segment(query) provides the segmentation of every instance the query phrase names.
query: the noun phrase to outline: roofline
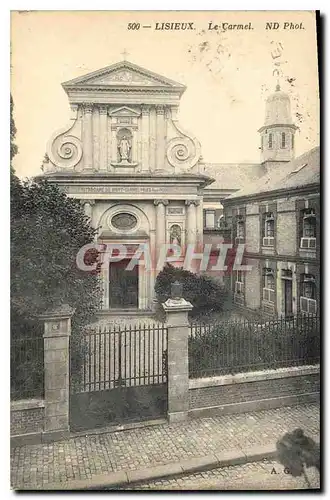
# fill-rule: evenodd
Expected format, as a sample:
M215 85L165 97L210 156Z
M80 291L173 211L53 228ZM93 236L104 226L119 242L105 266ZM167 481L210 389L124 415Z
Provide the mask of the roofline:
M89 79L95 76L101 76L103 74L116 69L120 67L126 66L129 68L137 70L137 71L146 73L158 80L162 80L165 82L178 89L186 89L186 86L180 83L158 74L154 72L135 64L128 61L123 60L95 71L62 83L62 87L66 88L70 86L75 86L75 84L81 82L85 79ZM166 88L166 85L159 85ZM90 84L86 83L87 87ZM81 85L85 85L83 82Z
M320 182L317 183L313 183L295 187L287 188L283 188L275 190L270 191L266 191L259 193L253 193L245 195L235 197L235 196L229 198L225 198L224 202L229 205L239 202L247 200L253 201L264 200L271 198L276 198L287 194L292 196L294 190L294 194L307 192L320 190Z
M282 123L284 124L275 124L265 125L258 129L258 132L262 132L264 130L268 128L269 128L288 127L293 129L296 130L300 128L295 125L296 124L286 124Z
M92 174L82 174L79 172L71 172L55 172L47 174L40 174L32 178L35 180L46 180L50 182L54 182L60 185L68 183L85 185L91 182L98 184L104 184L104 181L117 182L123 180L130 184L132 179L143 182L148 180L148 183L158 183L164 179L171 180L172 184L176 184L180 181L183 182L185 181L202 184L203 188L213 183L215 179L209 176L201 174L194 174L190 173L176 174L174 177L171 173L149 174L143 174L141 173L131 174L127 178L127 174L119 173L100 173L99 171Z

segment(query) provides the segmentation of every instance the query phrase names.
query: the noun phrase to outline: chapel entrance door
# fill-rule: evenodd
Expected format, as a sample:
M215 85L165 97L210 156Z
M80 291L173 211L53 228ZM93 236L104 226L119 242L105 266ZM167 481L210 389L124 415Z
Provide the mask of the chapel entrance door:
M138 308L138 266L136 266L131 270L126 269L130 261L129 259L110 263L109 278L109 308Z

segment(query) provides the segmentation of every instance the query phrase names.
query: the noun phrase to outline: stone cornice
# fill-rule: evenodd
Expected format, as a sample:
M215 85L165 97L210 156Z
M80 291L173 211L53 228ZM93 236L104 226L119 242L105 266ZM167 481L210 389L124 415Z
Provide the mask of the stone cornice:
M300 194L316 193L320 193L320 183L314 183L303 186L288 188L284 188L272 191L263 192L255 194L251 194L243 196L238 196L234 198L224 198L222 201L223 204L227 206L237 205L238 203L243 204L243 203L248 204L257 201L270 200L283 197L284 196L296 196Z
M259 129L258 130L259 133L266 129L278 128L282 128L285 127L290 128L294 130L298 130L296 129L300 128L293 124L286 124L282 123L284 124L275 124L265 125L263 126Z
M166 93L174 94L172 93L181 95L183 92L183 90L175 88L165 87L147 87L133 86L135 87L113 86L109 87L108 85L95 85L91 86L80 86L65 87L69 94L70 91L89 91L93 92L97 91L110 93L115 92L130 93L135 92L148 94L157 93L167 94Z
M244 251L244 257L248 259L263 260L271 260L288 262L297 263L302 263L300 264L306 263L315 265L319 266L319 261L317 256L314 258L306 257L302 257L298 254L290 255L281 254L277 254L267 255L260 252L252 253L253 252Z

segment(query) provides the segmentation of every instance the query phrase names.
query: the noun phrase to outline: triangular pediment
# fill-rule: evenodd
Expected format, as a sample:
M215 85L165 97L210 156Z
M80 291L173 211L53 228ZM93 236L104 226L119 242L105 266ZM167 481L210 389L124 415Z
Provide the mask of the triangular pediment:
M113 116L121 117L130 116L130 117L135 116L140 116L141 113L133 109L126 106L122 106L122 107L116 109L110 112L110 115Z
M98 86L135 87L162 87L183 89L186 87L179 83L145 69L130 62L126 61L123 61L99 70L81 77L63 83L63 87L79 87L84 86L89 87Z

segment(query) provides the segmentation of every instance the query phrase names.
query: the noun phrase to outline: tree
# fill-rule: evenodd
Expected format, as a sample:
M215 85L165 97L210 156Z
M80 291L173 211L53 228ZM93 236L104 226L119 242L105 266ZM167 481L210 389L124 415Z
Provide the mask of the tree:
M72 331L71 344L75 353L72 359L73 369L78 369L82 357L78 347L83 327L92 321L100 306L101 296L101 288L97 272L88 272L78 269L76 262L77 253L85 244L93 242L96 231L91 227L79 201L68 197L55 185L45 180L19 182L21 181L12 173L11 178L11 334L13 338L28 336L32 330L40 328L38 316L50 308L67 303L76 310L72 320ZM97 253L90 260L91 264L99 258Z
M12 96L10 94L10 163L14 157L18 152L18 150L17 146L14 141L15 141L17 129L16 128L14 119L13 115L14 105ZM11 169L12 171L12 167L11 165Z

